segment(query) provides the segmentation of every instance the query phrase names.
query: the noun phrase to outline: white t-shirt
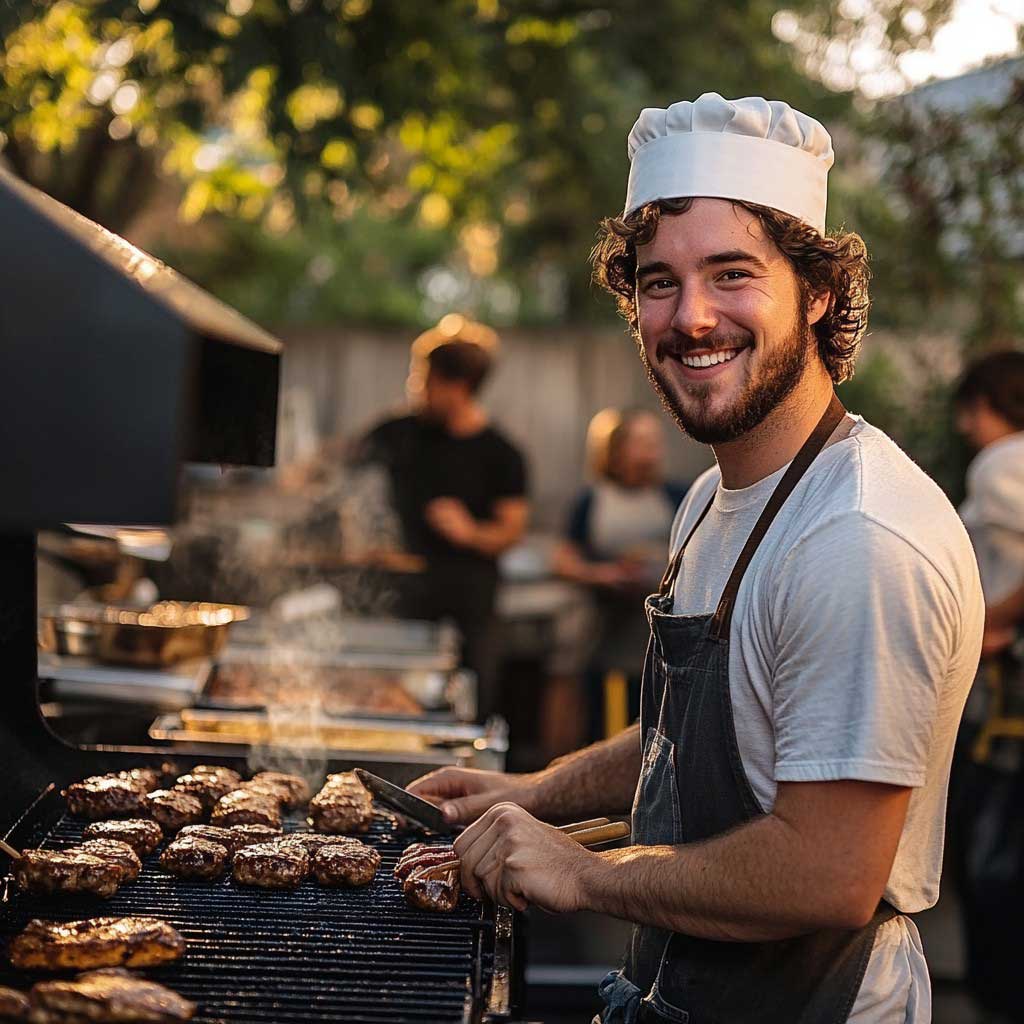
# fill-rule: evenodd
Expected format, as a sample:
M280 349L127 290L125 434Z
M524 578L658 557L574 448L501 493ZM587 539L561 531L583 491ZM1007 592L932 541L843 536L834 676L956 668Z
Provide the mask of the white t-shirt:
M934 905L938 895L949 770L958 723L979 659L984 609L976 562L964 526L939 488L882 432L855 416L851 430L820 453L777 516L751 562L737 596L730 634L730 690L739 750L751 787L765 812L773 807L778 782L853 779L913 787L905 824L884 896L896 908L910 914ZM723 489L717 466L700 477L681 506L673 528L673 552L714 493L714 504L687 548L674 593L674 613L692 615L712 613L746 539L785 468L740 491ZM927 968L914 924L899 918L881 928L850 1022L860 1024L931 1020Z
M960 508L960 514L966 526L977 556L983 590L989 604L997 604L1024 583L1024 431L1011 434L991 444L979 452L969 466L966 479L966 498Z

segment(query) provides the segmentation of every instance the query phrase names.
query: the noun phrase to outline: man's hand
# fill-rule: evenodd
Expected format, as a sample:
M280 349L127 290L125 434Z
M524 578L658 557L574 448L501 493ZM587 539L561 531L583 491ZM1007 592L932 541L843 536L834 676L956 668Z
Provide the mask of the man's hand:
M486 894L497 903L522 911L532 904L551 912L572 912L584 908L585 878L597 857L554 827L543 823L515 804L501 803L491 808L455 840L454 848L461 860L461 878L463 889L479 900Z
M431 500L425 507L424 516L429 525L451 543L459 547L475 547L479 525L463 502L455 498L442 497Z
M440 807L445 820L453 825L467 825L496 804L511 803L534 810L535 806L536 775L510 775L503 772L488 772L475 768L440 768L435 772L422 776L405 787L411 793Z

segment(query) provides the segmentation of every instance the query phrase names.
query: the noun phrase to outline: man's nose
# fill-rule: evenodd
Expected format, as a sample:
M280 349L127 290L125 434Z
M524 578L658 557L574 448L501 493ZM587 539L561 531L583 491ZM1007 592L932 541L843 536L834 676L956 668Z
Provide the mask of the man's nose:
M700 283L680 287L678 298L671 325L678 332L699 340L703 336L712 331L718 323L718 316L706 290Z

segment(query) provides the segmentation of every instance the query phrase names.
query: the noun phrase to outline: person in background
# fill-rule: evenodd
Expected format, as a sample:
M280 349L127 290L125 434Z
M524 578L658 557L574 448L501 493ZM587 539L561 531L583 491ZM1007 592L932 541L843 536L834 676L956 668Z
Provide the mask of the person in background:
M997 655L1010 646L1021 623L1020 605L1024 602L1024 351L1006 351L989 354L970 365L958 383L954 396L957 429L977 453L967 470L967 495L959 510L974 545L986 601L986 625L983 652L985 656Z
M528 520L527 471L522 453L490 422L478 396L493 366L493 357L487 346L469 337L493 338L493 332L451 314L414 343L412 382L414 413L386 420L372 429L359 446L359 461L382 463L388 471L392 500L400 521L406 551L424 558L426 572L406 579L398 608L403 617L430 620L452 619L462 633L464 666L476 672L478 681L478 717L482 720L495 710L497 658L495 599L498 580L497 557L520 540Z
M949 836L964 933L967 987L992 1024L1021 1020L1016 939L1017 922L1024 908L1019 880L1024 876L1024 819L1020 810L1024 792L1024 748L1019 737L1000 736L1000 720L1024 718L1024 668L1013 647L1024 618L1024 352L1002 351L983 356L966 367L953 395L956 427L976 453L967 470L965 499L959 510L976 553L986 608L981 666L965 710L951 782Z
M630 722L639 715L640 681L649 628L644 610L644 598L659 582L675 514L685 494L687 487L664 480L665 438L658 415L640 408L623 411L605 410L595 416L587 432L595 481L578 496L572 511L567 535L553 552L553 568L557 575L591 589L598 613L596 640L585 675L590 709L590 741L602 738L604 683L609 672L621 673L628 682L628 715Z

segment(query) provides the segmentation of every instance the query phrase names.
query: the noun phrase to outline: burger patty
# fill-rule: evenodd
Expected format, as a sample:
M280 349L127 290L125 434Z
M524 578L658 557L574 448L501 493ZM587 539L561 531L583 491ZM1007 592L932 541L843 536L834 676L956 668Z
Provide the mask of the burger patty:
M296 888L309 873L309 856L301 849L279 845L272 842L247 847L237 852L232 861L233 879L242 884L268 888Z
M311 869L319 883L325 886L361 886L369 884L375 876L381 861L379 853L372 848L356 840L326 845L312 857Z
M197 797L188 793L172 789L162 789L147 794L143 800L143 810L167 833L175 833L186 825L202 822L204 815L203 805Z
M29 849L13 864L13 875L18 886L25 892L41 895L87 893L106 898L113 896L123 882L127 880L128 870L117 860L74 849L64 851ZM120 844L131 854L131 849L125 844Z
M163 839L162 829L155 822L143 819L127 819L96 822L86 827L83 834L84 840L96 840L105 839L118 840L131 846L139 857L152 853Z
M122 968L107 968L81 974L73 981L51 981L36 983L30 994L32 1024L82 1024L87 1021L106 1022L133 1022L137 1024L170 1024L191 1019L196 1011L196 1005L160 984L141 978Z
M280 832L266 826L248 825L225 827L211 825L199 824L184 827L178 835L178 840L185 838L195 838L220 845L226 849L229 855L246 846L273 840L279 836Z
M211 816L211 824L223 826L250 824L258 824L280 830L282 821L280 801L267 794L244 789L236 789L219 799Z
M183 792L195 797L199 800L205 811L209 812L220 798L235 789L237 784L231 780L220 776L199 774L186 774L177 778L173 790Z
M129 844L117 839L92 839L83 843L74 849L120 865L125 871L124 883L136 880L143 866L138 856Z
M27 1021L29 1012L29 999L24 993L8 987L0 986L0 1021Z
M366 832L373 819L372 795L352 772L330 774L324 786L309 804L309 821L318 831L336 834Z
M179 959L185 951L185 940L172 926L158 919L138 917L103 917L65 923L34 920L10 943L9 956L14 966L20 969L39 968L53 970L122 966L148 966Z
M210 880L218 878L223 874L229 857L228 849L224 845L194 836L179 836L162 853L159 863L164 870L181 878Z
M259 787L267 787L280 793L284 806L290 809L297 808L310 799L310 792L307 783L299 776L292 774L274 771L266 771L255 774L248 785Z

